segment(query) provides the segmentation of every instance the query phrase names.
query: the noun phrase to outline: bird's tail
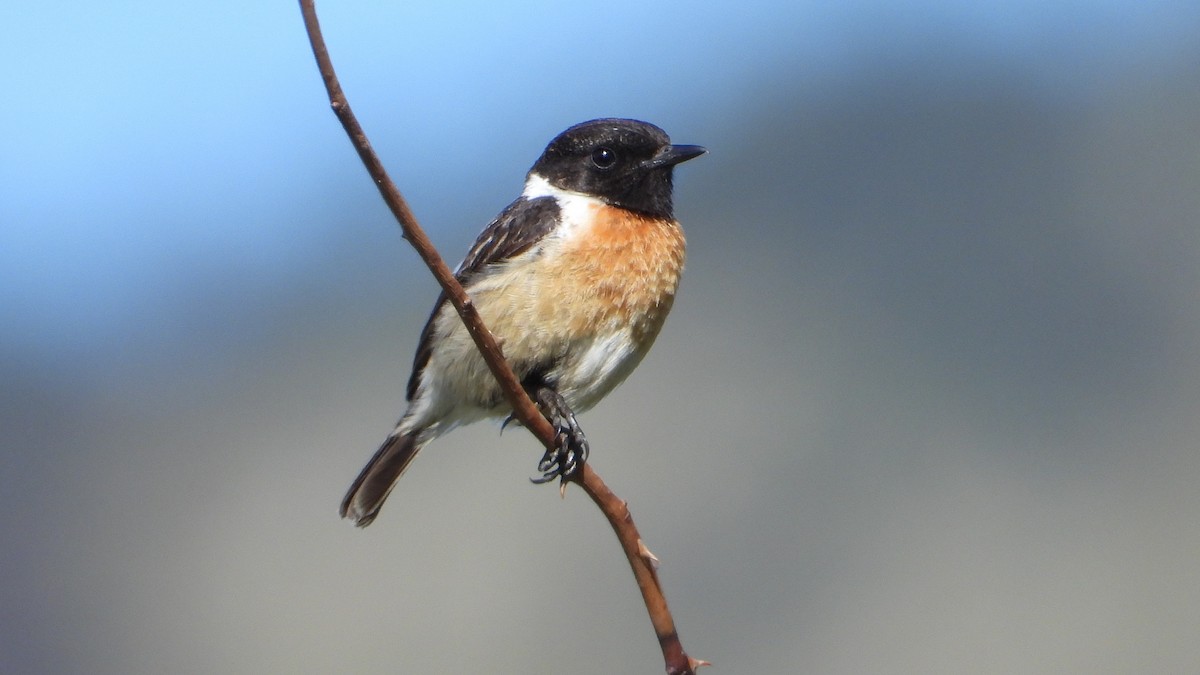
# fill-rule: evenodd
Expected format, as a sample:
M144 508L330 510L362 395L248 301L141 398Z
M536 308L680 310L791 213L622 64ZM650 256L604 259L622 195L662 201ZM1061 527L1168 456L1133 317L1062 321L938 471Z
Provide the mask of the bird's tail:
M396 483L408 466L428 440L423 433L403 434L398 432L390 435L356 478L343 500L340 509L341 517L352 519L357 527L365 527L373 521Z

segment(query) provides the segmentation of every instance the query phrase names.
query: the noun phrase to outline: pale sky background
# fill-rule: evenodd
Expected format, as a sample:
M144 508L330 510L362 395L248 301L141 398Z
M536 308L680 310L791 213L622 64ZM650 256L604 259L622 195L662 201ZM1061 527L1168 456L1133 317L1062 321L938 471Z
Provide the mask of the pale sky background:
M480 228L519 192L525 171L556 132L593 116L637 116L711 152L677 171L677 211L689 235L689 265L674 313L652 354L626 385L584 419L596 468L629 504L655 554L686 650L725 673L1200 673L1200 32L1200 4L1171 2L754 2L733 4L612 2L598 3L323 3L318 6L335 64L361 121L434 240L455 264ZM583 494L528 484L541 450L524 432L477 424L438 441L414 464L374 525L360 532L335 515L343 491L401 412L410 359L436 288L390 218L327 105L295 3L37 2L0 10L0 56L6 64L0 190L0 673L661 673L661 658L631 576L607 525Z

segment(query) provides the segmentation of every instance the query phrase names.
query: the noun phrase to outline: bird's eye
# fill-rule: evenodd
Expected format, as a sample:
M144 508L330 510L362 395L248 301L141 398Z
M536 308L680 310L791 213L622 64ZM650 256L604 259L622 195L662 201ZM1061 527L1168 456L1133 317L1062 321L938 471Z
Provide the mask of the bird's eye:
M591 158L592 163L599 169L608 169L614 166L617 161L617 155L613 150L607 147L600 147L593 151Z

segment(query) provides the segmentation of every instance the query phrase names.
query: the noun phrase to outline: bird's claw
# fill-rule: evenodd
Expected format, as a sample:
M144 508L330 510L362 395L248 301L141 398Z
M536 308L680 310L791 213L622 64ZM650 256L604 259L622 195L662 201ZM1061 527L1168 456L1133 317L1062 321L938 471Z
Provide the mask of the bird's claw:
M589 453L589 444L573 413L566 404L562 397L551 389L546 388L539 391L538 400L543 412L557 431L556 447L546 451L538 465L538 471L542 472L542 477L529 479L536 484L544 484L558 478L565 482L576 476L586 461Z
M557 478L561 478L564 482L574 477L586 461L589 451L588 444L582 433L575 435L559 432L558 437L559 442L556 448L546 451L538 465L538 470L542 472L542 476L530 479L535 485L550 482Z

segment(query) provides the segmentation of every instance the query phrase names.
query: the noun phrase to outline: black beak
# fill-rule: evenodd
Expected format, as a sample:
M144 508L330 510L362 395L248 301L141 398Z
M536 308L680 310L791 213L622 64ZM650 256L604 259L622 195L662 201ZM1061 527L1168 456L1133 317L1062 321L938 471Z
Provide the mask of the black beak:
M648 169L654 169L672 166L697 157L706 153L707 149L701 146L693 145L670 145L661 150L656 156L641 165Z

